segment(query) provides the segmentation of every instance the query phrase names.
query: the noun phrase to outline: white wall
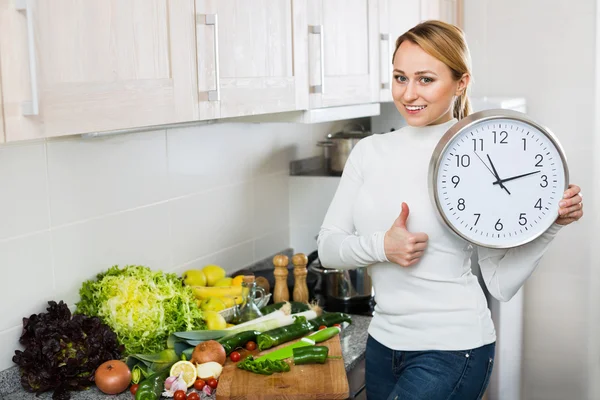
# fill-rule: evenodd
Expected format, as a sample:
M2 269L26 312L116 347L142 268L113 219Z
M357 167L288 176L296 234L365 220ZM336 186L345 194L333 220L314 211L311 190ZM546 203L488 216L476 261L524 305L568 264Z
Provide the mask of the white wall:
M590 293L589 297L590 313L589 361L590 369L589 373L590 381L590 386L589 399L600 399L600 284L600 268L598 268L600 257L600 245L592 246L592 260L596 261L590 272L589 289ZM594 145L593 148L596 152L595 161L595 175L596 181L600 180L600 158L598 155L600 151L600 110L600 76L600 0L596 1L596 92L595 107L596 125ZM593 202L588 202L587 212L594 218L594 226L600 226L600 185L596 185L593 195ZM596 238L595 234L592 238Z
M20 319L45 310L47 300L64 300L71 306L77 299L81 283L113 265L140 264L156 269L179 272L215 262L231 272L289 247L288 161L320 154L315 142L331 131L336 124L303 125L289 124L239 124L225 123L91 139L75 137L0 146L0 280L0 371L9 367L22 328Z
M590 362L598 363L598 348L588 350L588 343L599 338L591 336L592 311L588 303L597 275L592 276L593 269L599 265L598 253L594 253L589 238L596 217L592 206L600 175L594 175L593 150L596 109L595 105L596 15L596 0L565 1L561 0L465 0L465 29L472 53L475 80L473 95L514 95L526 97L528 104L528 114L550 128L556 134L566 150L572 182L580 185L586 194L587 215L583 220L561 231L554 243L525 287L524 360L522 398L528 400L592 399L590 386L598 378L589 374ZM598 315L593 315L593 321L598 321Z

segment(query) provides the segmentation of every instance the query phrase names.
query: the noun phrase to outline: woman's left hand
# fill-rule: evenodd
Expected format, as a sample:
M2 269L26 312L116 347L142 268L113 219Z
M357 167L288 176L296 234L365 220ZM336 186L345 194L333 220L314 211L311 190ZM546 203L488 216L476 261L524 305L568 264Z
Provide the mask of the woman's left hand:
M568 188L564 193L563 199L559 203L559 216L555 222L561 225L567 225L580 219L583 215L583 207L581 189L578 185L570 184Z

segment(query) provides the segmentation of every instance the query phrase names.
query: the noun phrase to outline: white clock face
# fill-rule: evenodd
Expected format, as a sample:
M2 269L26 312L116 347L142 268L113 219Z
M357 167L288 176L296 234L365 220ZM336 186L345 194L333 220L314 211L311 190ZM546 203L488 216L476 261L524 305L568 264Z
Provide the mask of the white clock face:
M438 209L449 226L462 237L471 242L482 246L498 248L514 247L528 242L539 236L556 220L560 201L566 186L568 175L562 151L551 138L551 133L546 134L536 125L516 118L478 119L466 125L454 135L436 159L438 164L437 173L432 177Z

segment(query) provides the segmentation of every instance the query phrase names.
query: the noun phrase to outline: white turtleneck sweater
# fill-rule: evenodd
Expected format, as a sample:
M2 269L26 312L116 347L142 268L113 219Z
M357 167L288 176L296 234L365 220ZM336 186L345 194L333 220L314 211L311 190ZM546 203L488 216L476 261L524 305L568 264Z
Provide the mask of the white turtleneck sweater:
M406 127L394 132L366 137L355 146L347 162L336 193L328 210L319 234L318 247L320 262L326 267L348 269L367 266L373 283L376 302L375 312L368 333L388 348L399 350L465 350L491 343L496 339L494 327L483 291L471 270L470 262L473 245L454 234L437 216L428 192L428 171L431 155L440 138L458 120L454 119L444 124L424 127ZM500 301L509 301L535 269L549 244L561 226L555 223L542 236L527 244L516 248L499 250L478 247L479 263L485 283L490 293ZM411 232L425 232L429 237L427 247L419 262L411 267L402 267L387 260L384 249L384 235L401 212L401 202L406 202L410 209L406 228Z

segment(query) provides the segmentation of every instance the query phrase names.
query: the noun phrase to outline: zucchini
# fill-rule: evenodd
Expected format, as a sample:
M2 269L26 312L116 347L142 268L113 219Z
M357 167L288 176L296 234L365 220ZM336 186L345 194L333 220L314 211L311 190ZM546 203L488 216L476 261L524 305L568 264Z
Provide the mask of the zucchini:
M310 322L307 321L305 317L298 317L293 324L268 331L262 333L257 336L257 342L259 350L262 351L278 345L301 337L312 330L312 326Z

